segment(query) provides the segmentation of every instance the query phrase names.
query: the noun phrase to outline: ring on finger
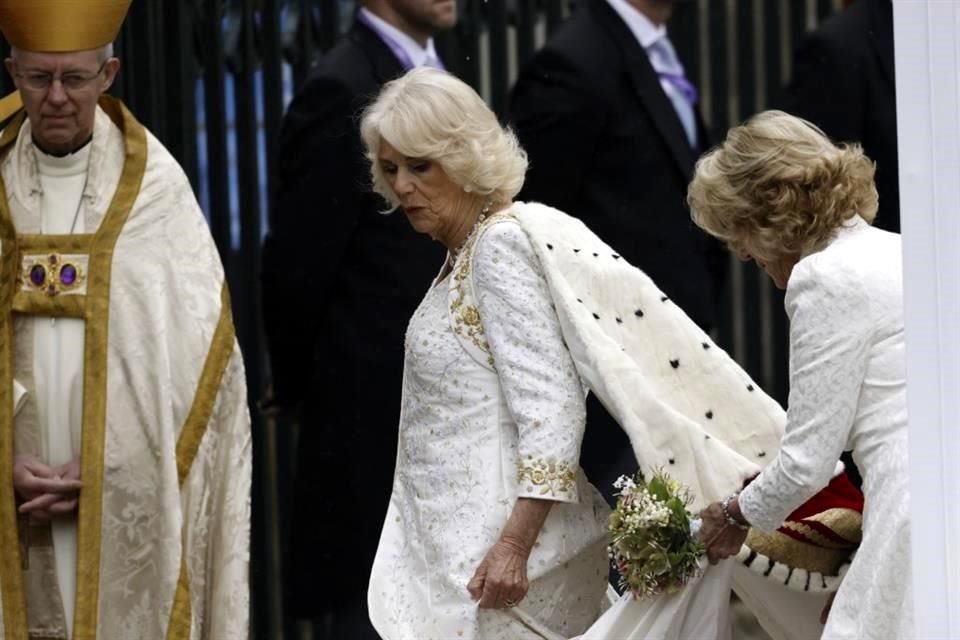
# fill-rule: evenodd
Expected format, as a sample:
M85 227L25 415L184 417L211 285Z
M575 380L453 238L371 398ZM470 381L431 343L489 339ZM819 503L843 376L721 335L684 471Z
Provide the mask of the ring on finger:
M516 606L517 602L511 599L505 599L504 603L508 609Z

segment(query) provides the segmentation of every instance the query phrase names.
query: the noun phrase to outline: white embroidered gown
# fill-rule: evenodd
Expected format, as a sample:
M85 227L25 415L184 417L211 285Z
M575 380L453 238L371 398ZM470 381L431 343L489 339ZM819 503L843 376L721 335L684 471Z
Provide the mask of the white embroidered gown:
M514 220L493 216L465 248L450 275L434 283L411 320L407 331L403 399L394 487L370 581L369 606L372 623L385 640L511 639L568 638L582 633L598 617L607 582L606 537L607 506L577 466L584 425L584 391L562 337L541 268L523 231ZM529 592L516 608L502 610L479 609L465 588L485 555L498 538L518 496L556 500L528 562Z
M862 475L865 501L862 543L838 591L822 638L834 640L885 640L913 637L912 622L910 543L901 254L900 236L872 228L857 216L825 249L802 259L793 270L786 292L786 308L790 317L791 367L788 421L780 452L770 466L740 495L741 507L749 522L767 531L775 529L787 514L827 483L841 451L850 449Z

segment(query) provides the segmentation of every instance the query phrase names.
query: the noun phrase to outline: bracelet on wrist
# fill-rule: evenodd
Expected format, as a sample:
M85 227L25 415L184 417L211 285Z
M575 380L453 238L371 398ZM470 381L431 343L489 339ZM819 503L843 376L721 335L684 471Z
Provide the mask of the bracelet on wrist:
M720 503L723 514L728 525L734 526L742 530L749 530L749 525L743 523L733 517L729 511L729 502L738 498L739 493L734 493Z

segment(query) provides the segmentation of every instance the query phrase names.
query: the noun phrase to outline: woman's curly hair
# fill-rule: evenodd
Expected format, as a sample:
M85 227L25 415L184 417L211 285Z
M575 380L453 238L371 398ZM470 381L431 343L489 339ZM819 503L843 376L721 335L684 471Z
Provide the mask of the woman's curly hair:
M871 224L877 212L878 197L874 182L875 167L858 144L835 146L820 129L808 122L780 111L767 111L730 130L725 141L698 160L687 198L693 220L698 226L727 244L733 251L745 251L754 257L771 263L786 255L803 255L822 248L837 227L857 214Z
M512 131L501 126L496 116L471 87L448 73L427 67L421 67L387 83L376 100L365 110L361 122L361 134L371 166L373 189L395 207L400 202L382 171L378 157L381 139L386 141L404 156L436 160L452 180L466 190L487 197L496 202L509 203L519 192L523 184L528 163L526 155Z

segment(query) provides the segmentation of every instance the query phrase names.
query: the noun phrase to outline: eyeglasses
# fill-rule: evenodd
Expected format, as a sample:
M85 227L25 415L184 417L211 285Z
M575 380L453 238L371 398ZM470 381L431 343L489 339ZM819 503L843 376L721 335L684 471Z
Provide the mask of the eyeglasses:
M36 71L29 71L15 74L22 82L26 88L37 92L49 90L55 79L59 81L65 91L79 91L86 87L104 71L107 60L104 61L95 73L73 72L66 73L56 77L48 72Z

